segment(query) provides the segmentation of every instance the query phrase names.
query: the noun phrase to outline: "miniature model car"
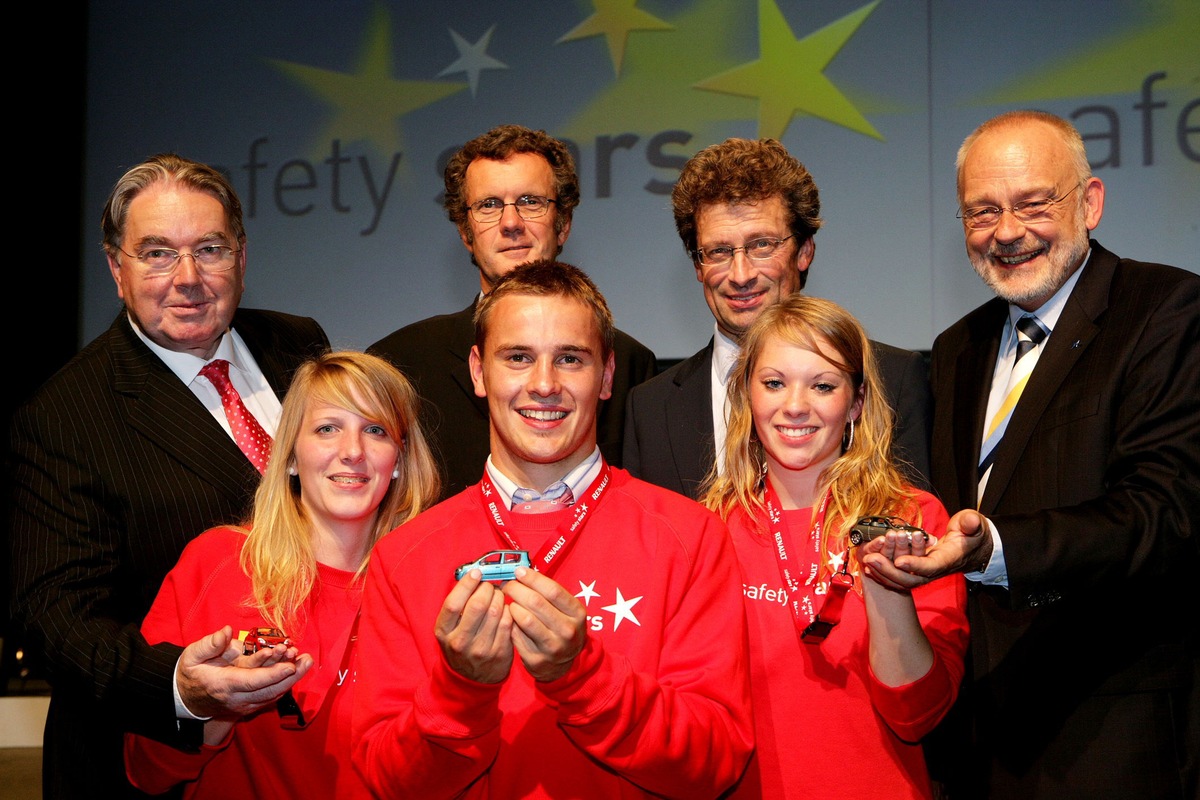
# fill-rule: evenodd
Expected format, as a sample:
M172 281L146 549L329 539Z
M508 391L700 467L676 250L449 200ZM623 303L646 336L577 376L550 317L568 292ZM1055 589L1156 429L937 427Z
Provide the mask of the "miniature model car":
M243 643L243 655L249 655L259 650L272 647L280 643L290 648L292 642L279 629L268 627L259 627L247 634Z
M459 580L471 570L476 568L481 571L483 580L491 582L502 582L515 578L515 570L518 566L531 567L531 562L527 551L515 550L497 550L488 552L476 560L459 566L455 571L455 580Z
M851 546L857 546L887 533L888 529L912 534L919 533L925 537L925 531L920 528L909 525L905 520L895 517L871 516L860 518L852 528L849 537Z

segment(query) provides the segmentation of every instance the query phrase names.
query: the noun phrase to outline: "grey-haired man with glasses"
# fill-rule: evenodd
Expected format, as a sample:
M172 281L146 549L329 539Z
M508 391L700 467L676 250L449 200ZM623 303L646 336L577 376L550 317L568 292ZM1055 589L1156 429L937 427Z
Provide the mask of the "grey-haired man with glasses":
M1194 800L1200 793L1200 461L1200 278L1193 271L1118 257L1090 237L1103 215L1107 188L1092 172L1082 135L1068 120L1042 111L1011 111L985 121L964 139L957 156L957 192L968 259L996 297L972 311L935 338L930 375L935 397L932 480L951 517L945 535L924 557L899 557L887 578L902 590L956 571L968 578L973 665L960 701L967 722L957 758L939 760L959 768L951 796L1002 798L1164 798Z
M367 350L390 360L413 381L424 401L427 426L444 472L443 492L447 497L478 482L489 453L489 425L486 399L476 396L467 360L474 341L473 315L479 298L488 293L495 282L522 263L555 259L569 238L573 213L581 198L573 156L565 143L543 132L512 124L498 126L468 142L450 158L444 173L444 207L480 276L480 291L465 309L411 323L371 345ZM655 375L657 362L651 350L618 329L614 348L616 363L611 399L601 403L598 421L598 444L609 463L620 467L626 395L631 387Z
M305 359L328 347L327 337L315 320L269 311L240 309L247 259L240 201L224 174L206 165L167 153L132 167L114 186L102 216L103 245L123 308L113 324L40 388L13 416L10 453L13 616L24 627L30 649L44 657L52 692L43 748L43 793L46 798L138 796L124 775L123 732L134 731L181 747L200 746L203 718L251 713L280 697L312 665L309 655L238 657L237 632L224 628L185 648L144 641L138 629L163 579L190 540L209 527L244 520L260 474L236 442L218 388L202 373L209 364L222 360L245 408L272 435L292 373Z
M701 482L722 451L726 428L726 382L738 354L742 337L762 311L804 288L815 251L814 235L821 225L819 192L808 170L775 139L754 140L733 138L701 150L686 163L671 197L676 226L716 324L713 337L703 349L631 391L628 403L623 454L625 468L639 478L695 498ZM931 408L926 365L920 354L873 342L886 393L896 412L895 452L903 470L917 486L928 487L928 433Z

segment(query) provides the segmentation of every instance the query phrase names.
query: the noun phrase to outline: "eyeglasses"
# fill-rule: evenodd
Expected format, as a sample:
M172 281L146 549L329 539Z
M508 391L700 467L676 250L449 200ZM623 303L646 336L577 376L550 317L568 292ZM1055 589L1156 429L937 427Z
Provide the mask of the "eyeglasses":
M761 238L747 242L742 246L736 246L721 245L710 248L698 248L692 252L692 256L703 266L714 267L724 266L732 261L736 252L741 250L749 258L756 260L764 260L770 258L780 247L784 243L793 238L794 234L781 239L771 238Z
M989 229L999 224L1005 211L1009 212L1020 222L1025 224L1042 222L1051 219L1052 209L1075 191L1080 186L1077 184L1065 193L1057 197L1035 199L1015 204L1011 207L984 206L962 209L955 215L969 228L976 230Z
M511 205L515 207L520 217L526 220L538 218L546 214L550 205L556 203L556 200L542 196L532 195L522 195L512 202L507 203L496 197L489 197L471 204L469 208L472 217L479 223L493 222L501 218L505 207Z
M207 274L211 274L229 271L237 261L232 257L242 250L223 245L207 245L195 249L190 253L182 253L173 249L160 247L148 247L134 254L121 250L123 254L137 261L148 275L158 276L172 273L183 256L191 256L198 271Z

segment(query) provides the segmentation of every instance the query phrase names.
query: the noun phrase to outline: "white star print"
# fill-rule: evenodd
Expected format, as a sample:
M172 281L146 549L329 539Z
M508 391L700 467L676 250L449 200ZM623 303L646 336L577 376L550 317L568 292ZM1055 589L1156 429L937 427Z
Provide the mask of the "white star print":
M471 95L475 96L481 71L485 69L507 69L509 66L485 53L496 25L492 25L477 43L471 44L452 29L448 29L459 54L459 58L439 73L438 77L460 72L467 74Z
M602 607L602 610L611 612L614 616L613 630L616 631L623 620L627 619L640 627L640 622L632 612L632 608L642 599L642 596L631 598L627 601L623 596L619 587L616 591L616 596L617 600L615 604Z
M583 599L586 606L590 605L590 599L594 597L599 597L599 593L594 590L596 580L589 584L585 584L581 581L579 581L581 591L574 596Z

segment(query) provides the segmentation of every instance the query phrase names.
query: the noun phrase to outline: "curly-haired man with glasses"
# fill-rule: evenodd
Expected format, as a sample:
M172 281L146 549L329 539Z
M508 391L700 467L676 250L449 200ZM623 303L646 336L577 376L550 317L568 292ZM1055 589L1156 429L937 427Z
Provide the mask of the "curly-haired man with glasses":
M742 336L765 309L804 288L815 251L814 235L821 225L819 193L810 172L775 139L730 139L697 152L685 165L672 194L675 223L716 324L713 338L703 349L632 391L627 405L623 465L637 477L695 498L699 484L722 451L725 433L726 380L738 354ZM873 342L887 397L897 412L896 453L907 476L916 486L927 487L928 431L931 404L925 363L920 354Z

